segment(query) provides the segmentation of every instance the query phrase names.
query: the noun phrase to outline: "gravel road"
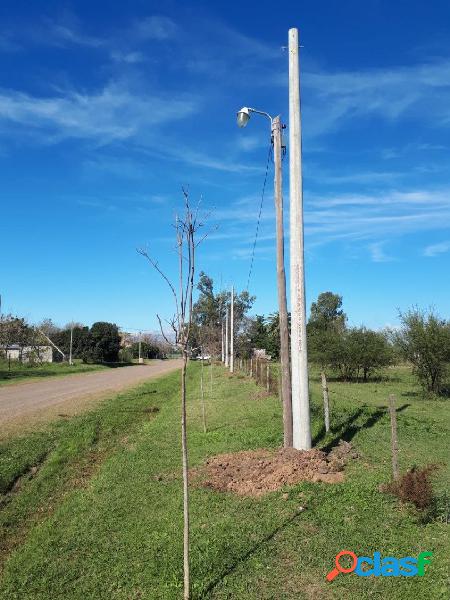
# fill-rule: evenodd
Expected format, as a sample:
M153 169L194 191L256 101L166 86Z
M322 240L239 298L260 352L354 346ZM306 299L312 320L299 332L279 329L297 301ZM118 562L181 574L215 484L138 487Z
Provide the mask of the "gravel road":
M52 415L57 411L70 415L81 411L92 403L92 399L136 385L146 380L169 372L181 367L181 360L156 361L148 365L113 368L104 371L70 375L52 378L42 381L22 383L0 387L0 427L15 422L26 421L31 417L46 413Z

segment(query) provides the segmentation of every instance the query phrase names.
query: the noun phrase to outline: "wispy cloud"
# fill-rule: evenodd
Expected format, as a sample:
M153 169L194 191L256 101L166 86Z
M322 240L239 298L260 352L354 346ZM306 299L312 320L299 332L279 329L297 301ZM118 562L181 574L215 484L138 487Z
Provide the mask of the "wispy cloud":
M371 243L368 247L370 252L372 262L378 262L376 263L385 262L389 262L393 260L393 258L387 255L384 249L385 243L384 241Z
M134 23L132 27L132 35L141 40L157 40L161 41L173 38L177 32L178 28L175 22L171 19L165 16L157 15L153 15Z
M51 37L47 38L47 43L54 43L58 45L75 44L73 45L84 46L94 48L98 48L107 45L105 40L98 37L90 36L77 30L75 27L55 22L47 21L48 25L48 31L51 33Z
M404 116L413 114L420 110L421 118L432 122L437 125L450 125L450 59L440 59L412 66L403 66L381 69L327 72L318 70L305 72L303 78L305 115L305 131L307 135L321 135L337 129L350 119L359 119L365 116L376 116L392 121ZM280 84L285 85L284 77Z
M57 141L67 138L75 138L95 140L101 144L117 140L129 139L138 134L142 128L184 118L198 109L198 102L194 97L184 96L167 98L150 94L134 93L130 87L122 83L112 82L96 93L87 94L71 91L48 97L37 97L12 90L0 90L0 123L23 126L36 133L43 133L42 142Z
M370 242L368 247L373 260L378 262L386 260L383 245L379 240L389 234L393 240L404 235L420 231L430 231L447 229L450 221L450 188L441 190L413 190L409 191L385 190L370 195L346 194L341 195L331 194L318 197L308 197L305 213L305 231L310 247L319 246L338 240L344 240L356 242Z
M450 251L450 240L445 242L438 243L429 245L423 250L423 255L427 257L434 257L439 255Z

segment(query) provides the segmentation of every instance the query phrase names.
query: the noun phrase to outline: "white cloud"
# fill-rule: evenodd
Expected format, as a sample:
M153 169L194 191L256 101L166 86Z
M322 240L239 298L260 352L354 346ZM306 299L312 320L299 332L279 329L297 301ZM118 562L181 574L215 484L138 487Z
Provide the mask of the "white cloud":
M390 256L386 255L384 248L385 242L375 242L368 245L370 253L372 262L389 262L393 260Z
M448 125L450 121L450 60L446 59L412 66L402 66L385 69L372 69L354 71L327 72L318 70L305 72L303 77L305 117L304 121L305 133L310 136L327 133L338 128L349 119L359 119L365 116L376 116L389 120L396 120L406 115L420 112L421 118L430 121L436 125Z
M383 250L383 243L378 241L387 235L394 240L404 235L422 231L432 231L448 229L450 221L450 188L440 190L382 190L376 193L363 195L353 194L329 194L321 196L311 196L306 193L305 230L308 247L322 246L337 240L345 240L350 243L370 242L369 249L373 260L379 262L388 259Z
M67 138L90 139L102 144L117 140L129 139L138 135L142 128L186 117L198 110L198 103L196 99L186 96L167 98L152 95L136 94L123 83L110 83L98 92L91 94L84 94L74 91L50 97L38 97L11 90L0 90L0 123L13 124L26 127L29 132L42 133L42 141L56 141Z
M76 45L97 48L106 45L105 40L97 37L93 37L77 31L76 29L64 24L50 22L49 27L53 37L53 41L55 41L63 44L68 43Z
M111 57L114 61L129 64L137 64L145 61L145 58L142 52L135 51L131 52L111 51Z
M170 39L176 34L178 28L175 22L170 18L163 16L153 15L135 23L133 29L133 34L141 40L161 40L159 41Z
M435 244L430 245L425 248L422 254L427 257L434 257L447 252L450 251L450 241L446 241L448 242L443 242Z

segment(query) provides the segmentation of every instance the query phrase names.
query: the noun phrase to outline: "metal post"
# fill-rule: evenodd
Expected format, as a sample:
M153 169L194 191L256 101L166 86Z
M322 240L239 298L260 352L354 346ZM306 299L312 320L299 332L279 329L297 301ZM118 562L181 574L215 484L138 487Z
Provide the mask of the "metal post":
M301 152L301 128L298 30L293 28L289 30L289 142L290 150L290 259L291 303L291 337L292 387L293 437L293 445L296 449L307 450L311 448L311 435L307 359L306 316L304 264L303 203Z
M292 447L293 439L291 383L289 355L289 328L287 304L286 283L284 256L284 233L283 210L282 181L282 128L280 117L276 116L272 122L272 129L274 153L274 192L276 215L277 259L277 281L279 314L280 358L281 396L283 408L284 447Z

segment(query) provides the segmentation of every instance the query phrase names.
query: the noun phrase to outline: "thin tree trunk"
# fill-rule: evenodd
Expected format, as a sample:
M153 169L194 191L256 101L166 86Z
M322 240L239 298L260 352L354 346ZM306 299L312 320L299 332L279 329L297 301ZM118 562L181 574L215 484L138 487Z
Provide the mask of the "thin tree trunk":
M323 370L321 374L322 388L323 395L324 415L325 429L328 434L330 427L330 422L329 399L329 395L326 375Z
M204 369L203 350L202 348L202 352L201 377L201 396L202 414L203 430L205 434L207 429L206 426L206 413L204 395Z
M391 423L391 437L392 459L392 464L393 476L394 480L398 480L399 476L398 455L398 449L397 426L397 419L395 403L395 397L392 393L389 397L389 407Z
M212 398L213 386L213 365L212 356L210 356L210 395Z
M182 414L181 420L182 440L182 460L183 482L183 514L184 526L183 551L184 573L184 600L189 600L190 594L189 556L189 493L188 470L187 428L186 423L186 380L187 354L186 348L183 351L183 363L181 377Z
M270 368L269 363L267 363L266 370L266 389L267 393L270 393Z

